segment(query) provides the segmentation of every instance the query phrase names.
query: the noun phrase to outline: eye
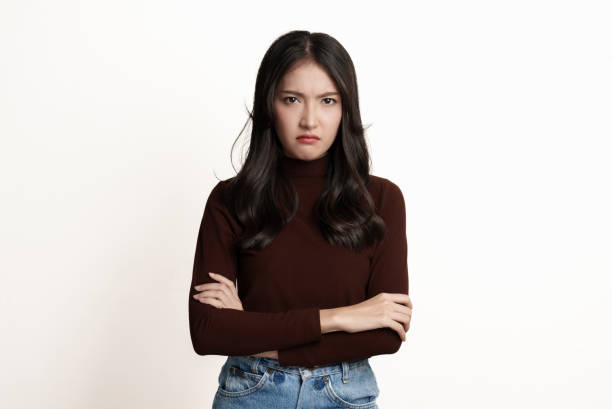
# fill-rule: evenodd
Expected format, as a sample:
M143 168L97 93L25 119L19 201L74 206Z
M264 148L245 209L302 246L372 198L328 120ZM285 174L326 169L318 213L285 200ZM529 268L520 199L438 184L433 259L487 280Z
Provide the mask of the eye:
M292 98L297 99L297 98L293 96L288 96L290 97L286 97L282 100L285 101L287 101L287 99Z
M333 104L334 103L338 102L333 98L328 97L323 99L324 100L329 100L333 101ZM332 103L329 104L325 104L327 105L331 105Z

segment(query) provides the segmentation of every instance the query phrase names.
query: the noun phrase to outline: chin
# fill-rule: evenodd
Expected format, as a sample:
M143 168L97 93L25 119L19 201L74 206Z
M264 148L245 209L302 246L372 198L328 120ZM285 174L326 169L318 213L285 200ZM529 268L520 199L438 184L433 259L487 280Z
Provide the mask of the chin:
M299 159L304 160L312 160L317 159L321 157L326 153L324 152L305 152L307 153L295 154L294 156Z

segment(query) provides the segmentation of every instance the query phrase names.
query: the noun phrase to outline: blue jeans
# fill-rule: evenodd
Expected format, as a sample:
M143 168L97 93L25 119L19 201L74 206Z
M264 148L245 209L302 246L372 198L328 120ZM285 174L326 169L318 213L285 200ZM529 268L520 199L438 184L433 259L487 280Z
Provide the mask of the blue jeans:
M213 409L237 409L241 408L268 409L378 409L376 402L379 392L375 375L367 359L317 366L310 368L298 366L281 366L277 359L262 357L249 356L229 356L221 369L218 379L219 385L213 401Z

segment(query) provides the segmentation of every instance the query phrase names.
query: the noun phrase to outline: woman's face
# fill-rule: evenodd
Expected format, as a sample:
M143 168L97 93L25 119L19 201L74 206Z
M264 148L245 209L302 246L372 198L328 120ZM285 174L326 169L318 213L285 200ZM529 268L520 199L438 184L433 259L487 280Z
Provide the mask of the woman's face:
M275 118L275 129L286 156L303 160L310 160L317 159L325 155L335 139L340 123L342 115L342 108L340 95L333 81L324 69L315 62L309 60L299 63L285 74L279 83L274 102ZM308 140L300 139L300 135L314 135L318 138Z

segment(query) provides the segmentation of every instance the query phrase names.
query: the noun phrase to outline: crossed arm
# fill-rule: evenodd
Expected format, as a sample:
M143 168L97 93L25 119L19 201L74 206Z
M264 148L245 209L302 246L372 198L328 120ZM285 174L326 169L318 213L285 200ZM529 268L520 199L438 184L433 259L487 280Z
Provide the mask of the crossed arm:
M212 278L207 272L218 272L233 285L236 279L236 259L233 244L235 233L230 215L220 201L223 180L212 191L206 204L197 241L189 303L190 333L194 349L198 354L241 355L269 354L283 365L313 366L351 360L365 359L375 355L396 353L399 349L402 341L399 335L389 327L351 333L340 330L325 331L333 326L333 317L316 307L296 309L278 313L263 313L231 308L221 308L199 300L196 293L200 285L222 282ZM380 213L387 225L386 237L377 247L372 261L366 299L383 292L408 294L407 248L404 199L397 185L392 184L384 193Z
M209 304L217 308L229 308L244 311L241 301L239 297L234 283L222 275L211 272L208 273L217 282L198 285L194 287L199 293L193 295L193 298L202 303ZM324 309L320 310L320 319L321 333L325 334L329 332L337 331L341 329L336 319L339 309L335 308L333 309ZM252 356L267 357L279 360L278 350L266 351L255 354Z

